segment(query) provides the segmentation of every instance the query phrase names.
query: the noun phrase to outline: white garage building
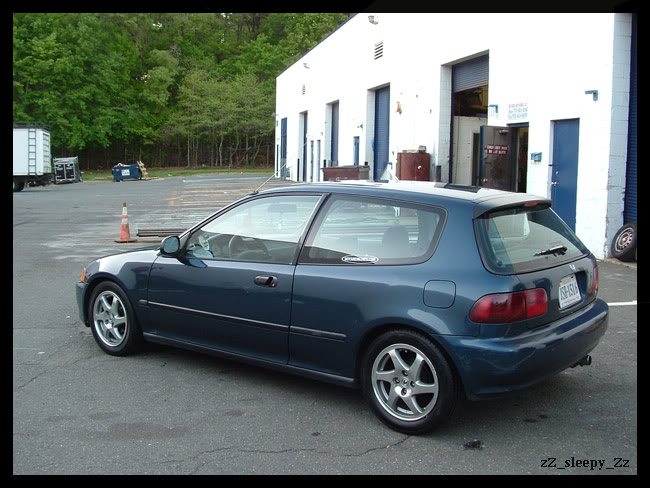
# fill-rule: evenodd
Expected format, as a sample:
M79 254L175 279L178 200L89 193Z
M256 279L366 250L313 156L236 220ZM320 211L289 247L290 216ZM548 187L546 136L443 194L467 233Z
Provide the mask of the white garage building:
M401 154L420 151L418 161L428 161L424 179L455 184L485 186L552 197L555 209L599 259L608 256L612 237L625 221L636 222L636 14L616 13L572 14L363 14L356 14L277 77L276 124L276 175L298 181L322 181L324 166L369 166L369 179L390 179L398 172L397 163Z

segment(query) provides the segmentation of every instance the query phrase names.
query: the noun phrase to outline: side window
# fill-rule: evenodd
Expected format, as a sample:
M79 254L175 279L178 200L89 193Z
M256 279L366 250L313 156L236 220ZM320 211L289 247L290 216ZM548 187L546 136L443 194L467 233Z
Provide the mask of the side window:
M353 265L366 264L378 265L401 264L412 264L426 261L432 255L441 233L445 218L445 211L440 208L396 202L379 199L344 197L335 197L328 202L307 239L299 261L301 263Z
M320 198L319 196L308 196L275 196L256 199L239 205L208 223L193 233L188 242L185 252L185 256L203 259L235 260L285 264L291 264L297 249L298 242Z

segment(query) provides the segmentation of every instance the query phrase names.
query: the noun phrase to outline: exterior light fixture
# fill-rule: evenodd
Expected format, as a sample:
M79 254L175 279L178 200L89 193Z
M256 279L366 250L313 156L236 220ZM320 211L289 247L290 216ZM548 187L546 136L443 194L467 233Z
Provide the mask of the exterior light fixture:
M593 96L593 101L597 101L598 99L598 90L588 90L584 92L586 93L584 94L592 94Z
M368 18L369 23L374 24L372 25L377 25L378 23L378 17L375 15L369 15Z

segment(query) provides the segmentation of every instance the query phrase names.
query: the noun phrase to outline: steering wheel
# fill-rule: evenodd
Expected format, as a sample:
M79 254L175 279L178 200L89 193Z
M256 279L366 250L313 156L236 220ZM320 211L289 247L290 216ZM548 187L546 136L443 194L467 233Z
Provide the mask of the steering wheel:
M242 237L238 235L233 235L228 243L228 249L231 257L232 256L236 255L248 249Z
M231 257L238 255L246 251L261 250L264 254L266 259L269 259L269 255L268 250L265 245L261 240L254 239L248 242L244 240L241 236L237 235L233 235L230 240L228 244L228 249Z

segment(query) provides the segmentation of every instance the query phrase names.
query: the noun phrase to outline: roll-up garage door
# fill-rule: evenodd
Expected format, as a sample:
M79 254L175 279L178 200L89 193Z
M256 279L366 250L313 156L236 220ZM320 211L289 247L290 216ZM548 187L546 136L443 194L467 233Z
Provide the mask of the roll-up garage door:
M379 180L383 178L389 159L389 138L390 96L390 87L386 87L375 91L375 122L374 145L374 180Z
M483 56L466 61L453 66L452 73L452 88L454 93L461 91L486 85L488 84L489 66L489 55Z
M637 15L633 13L632 24L631 59L630 84L629 111L628 144L628 150L624 218L624 223L637 223Z
M331 156L332 166L338 166L338 162L339 130L339 102L332 104L332 112L331 135Z

